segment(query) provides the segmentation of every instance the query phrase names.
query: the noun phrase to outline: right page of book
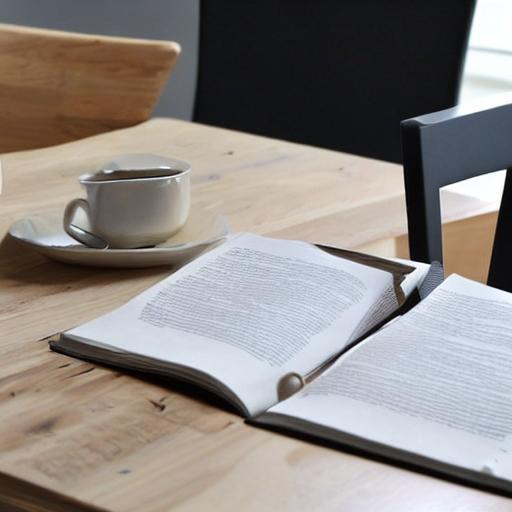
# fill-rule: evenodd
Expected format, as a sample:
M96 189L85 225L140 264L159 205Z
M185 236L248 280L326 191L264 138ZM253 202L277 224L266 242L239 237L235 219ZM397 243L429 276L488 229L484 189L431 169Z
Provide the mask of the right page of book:
M346 353L327 371L297 394L269 410L259 421L265 423L285 427L349 444L407 461L436 468L435 461L454 473L477 475L507 480L512 479L512 294L488 287L453 274L419 305Z

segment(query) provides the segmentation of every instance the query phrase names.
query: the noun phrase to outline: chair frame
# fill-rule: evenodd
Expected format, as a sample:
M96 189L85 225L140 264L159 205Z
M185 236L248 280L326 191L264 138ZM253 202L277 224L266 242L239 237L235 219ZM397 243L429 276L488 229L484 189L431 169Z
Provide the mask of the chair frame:
M505 183L496 230L487 284L512 292L512 273L509 268L512 258L512 94L507 94L402 121L401 128L409 238L410 257L415 260L427 262L437 261L442 262L442 235L439 188L460 181L507 168Z

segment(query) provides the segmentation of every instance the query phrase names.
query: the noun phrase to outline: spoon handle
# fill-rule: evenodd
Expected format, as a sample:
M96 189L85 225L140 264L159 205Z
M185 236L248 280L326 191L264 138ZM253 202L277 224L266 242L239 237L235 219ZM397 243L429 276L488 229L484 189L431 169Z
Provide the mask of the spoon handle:
M109 249L109 243L97 235L93 234L86 230L73 224L69 224L68 227L69 228L68 233L74 238L88 247L96 249Z

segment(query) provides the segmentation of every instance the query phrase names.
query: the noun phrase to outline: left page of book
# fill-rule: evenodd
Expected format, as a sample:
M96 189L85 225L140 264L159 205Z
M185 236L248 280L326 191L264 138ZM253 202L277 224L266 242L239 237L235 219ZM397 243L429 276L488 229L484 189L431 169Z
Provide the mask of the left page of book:
M108 350L117 358L120 366L128 354L146 358L145 369L164 361L180 366L190 380L210 379L234 394L237 404L247 416L258 414L278 401L277 388L280 378L291 371L305 376L342 349L357 335L398 304L392 295L393 286L391 274L330 255L307 243L272 239L250 234L240 234L195 260L113 312L65 333L65 339ZM108 362L116 364L111 356Z

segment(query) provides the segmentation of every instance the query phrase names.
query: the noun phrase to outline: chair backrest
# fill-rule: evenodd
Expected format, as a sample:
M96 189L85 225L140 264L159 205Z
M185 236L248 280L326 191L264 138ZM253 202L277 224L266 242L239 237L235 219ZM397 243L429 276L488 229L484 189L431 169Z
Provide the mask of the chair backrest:
M442 236L439 189L444 186L480 175L503 169L508 169L498 219L488 280L489 285L512 291L512 273L510 266L512 259L512 171L508 168L512 166L512 94L482 100L442 111L406 120L401 123L410 254L412 259L425 262L442 261Z
M238 1L228 0L206 1L201 1L199 62L194 119L201 122L392 161L401 161L399 122L403 119L453 106L456 102L475 0L431 0L422 2L369 0L348 1L332 0L313 1L279 0Z
M8 152L57 144L122 127L131 126L147 119L180 54L180 47L176 42L156 41L89 35L0 24L0 152Z

